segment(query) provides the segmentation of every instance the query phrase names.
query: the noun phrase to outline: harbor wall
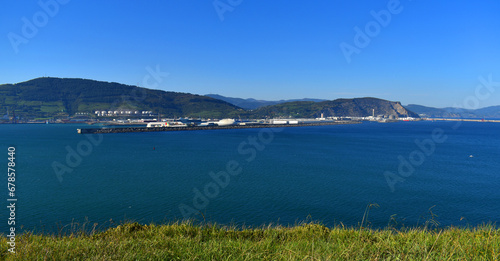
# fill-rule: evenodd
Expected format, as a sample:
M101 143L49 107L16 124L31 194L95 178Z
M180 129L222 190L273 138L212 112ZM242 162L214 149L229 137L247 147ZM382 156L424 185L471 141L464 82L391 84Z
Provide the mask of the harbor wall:
M177 127L134 127L100 128L87 128L77 129L79 134L99 134L122 133L145 132L177 131L184 131L207 130L239 129L260 128L274 128L293 127L316 126L332 125L347 124L352 124L361 123L356 121L336 121L334 122L321 122L315 123L293 124L270 124L248 125L238 125L216 126L199 126Z

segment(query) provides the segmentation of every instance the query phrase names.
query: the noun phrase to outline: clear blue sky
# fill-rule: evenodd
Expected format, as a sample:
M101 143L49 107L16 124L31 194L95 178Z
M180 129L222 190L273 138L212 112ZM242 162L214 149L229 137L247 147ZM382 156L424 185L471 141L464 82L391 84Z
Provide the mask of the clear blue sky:
M409 104L413 103L438 107L461 105L467 97L473 96L480 76L500 82L500 0L473 1L447 1L401 0L397 9L386 26L372 27L370 42L351 55L349 64L339 45L345 43L355 47L355 26L363 30L376 19L369 13L388 9L388 1L320 0L316 1L264 0L219 0L232 8L220 17L212 1L175 0L151 1L87 1L65 0L46 12L36 1L5 0L0 12L0 83L15 83L42 76L84 78L140 85L147 73L146 67L157 68L169 74L157 87L163 90L201 94L216 93L227 96L273 100L310 97L328 99L372 96ZM500 85L493 94L479 100L479 107L500 105ZM24 18L36 25L38 32L23 33ZM12 42L12 34L22 37L27 41ZM40 0L47 4L57 0Z

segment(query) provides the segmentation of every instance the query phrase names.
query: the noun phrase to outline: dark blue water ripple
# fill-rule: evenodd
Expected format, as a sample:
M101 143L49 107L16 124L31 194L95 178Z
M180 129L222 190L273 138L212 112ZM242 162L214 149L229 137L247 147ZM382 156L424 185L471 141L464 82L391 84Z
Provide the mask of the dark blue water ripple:
M370 123L354 125L290 128L274 133L274 139L256 152L255 160L247 161L251 154L242 154L237 150L241 143L259 135L260 129L161 133L137 133L104 135L102 143L93 148L70 173L65 173L59 181L52 167L54 160L66 165L67 148L75 149L86 137L76 134L77 125L0 125L1 149L6 153L8 146L15 145L17 150L17 224L27 229L57 230L57 225L88 221L106 226L112 221L134 220L147 223L182 219L180 203L193 207L194 188L202 192L204 187L213 181L209 173L223 171L229 161L239 162L242 171L240 175L230 177L229 184L220 190L200 211L208 222L256 226L269 223L292 224L309 219L321 221L328 225L343 224L351 226L358 225L368 204L375 203L380 207L371 209L368 220L373 227L385 227L392 220L407 226L421 225L431 218L429 208L441 226L458 225L475 225L485 222L500 222L500 123L464 123L454 130L455 122L406 122L384 124ZM432 138L434 129L442 129L447 138L444 143L436 143L435 150L402 182L395 184L393 193L387 183L384 172L389 171L398 175L399 155L406 159L419 148L414 142ZM6 220L0 223L0 229L5 233L8 229ZM203 220L201 213L191 217ZM8 194L5 188L4 203Z

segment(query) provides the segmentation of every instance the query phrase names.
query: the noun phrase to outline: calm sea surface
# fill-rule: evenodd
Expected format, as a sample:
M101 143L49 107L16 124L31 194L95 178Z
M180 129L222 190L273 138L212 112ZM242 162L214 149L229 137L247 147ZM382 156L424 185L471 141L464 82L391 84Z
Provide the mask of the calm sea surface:
M110 134L87 137L76 133L76 129L89 126L74 125L0 125L0 149L4 152L3 169L7 169L7 147L16 147L16 224L19 228L50 232L57 231L58 227L87 220L103 228L114 222L132 220L144 223L172 221L188 217L219 223L256 226L272 223L287 225L307 220L320 221L327 225L344 224L352 227L361 223L366 207L373 202L380 206L371 208L368 219L373 227L422 225L433 216L440 226L461 226L500 221L500 123L463 123L459 126L452 122L403 122L399 123L368 123L348 125L267 129L253 129L177 132ZM1 233L7 233L8 208L3 207L0 224ZM7 174L3 179L3 203L7 206Z

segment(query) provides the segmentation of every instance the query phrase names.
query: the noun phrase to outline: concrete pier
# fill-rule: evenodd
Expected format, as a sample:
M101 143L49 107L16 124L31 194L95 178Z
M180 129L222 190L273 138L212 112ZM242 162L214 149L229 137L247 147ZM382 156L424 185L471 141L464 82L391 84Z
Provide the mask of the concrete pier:
M177 127L128 127L106 128L87 128L77 129L78 134L98 134L121 133L144 132L178 131L184 131L207 130L239 129L260 128L272 128L293 127L316 126L334 125L345 124L355 124L361 122L355 121L335 121L331 122L325 122L294 124L269 124L247 125L238 125L216 126L199 126Z

